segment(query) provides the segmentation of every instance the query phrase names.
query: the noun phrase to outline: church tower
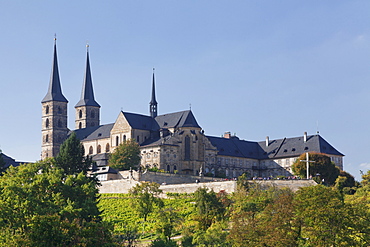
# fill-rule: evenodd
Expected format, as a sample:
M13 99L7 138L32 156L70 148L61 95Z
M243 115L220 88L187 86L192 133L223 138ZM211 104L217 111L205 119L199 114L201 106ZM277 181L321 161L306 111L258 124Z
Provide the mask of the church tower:
M152 88L152 93L151 100L149 104L150 104L150 116L153 118L157 117L157 104L158 104L156 100L155 89L155 82L154 69L153 67L153 71Z
M85 75L82 90L81 98L79 102L75 105L76 113L75 128L78 129L90 127L95 126L100 126L100 105L95 101L94 96L92 81L90 68L89 55L89 47L87 44L87 55Z
M60 82L58 67L56 45L56 37L54 40L54 51L52 68L51 75L48 92L42 101L42 147L41 160L50 157L55 157L59 152L60 145L62 144L67 137L68 132L67 123L67 109L68 101L62 93Z

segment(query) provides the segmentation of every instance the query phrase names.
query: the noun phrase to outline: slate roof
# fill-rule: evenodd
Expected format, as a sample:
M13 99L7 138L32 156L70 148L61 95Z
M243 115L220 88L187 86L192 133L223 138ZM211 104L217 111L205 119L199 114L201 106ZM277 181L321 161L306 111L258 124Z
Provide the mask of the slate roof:
M201 128L198 124L191 110L187 110L185 111L177 112L168 114L160 115L155 118L155 120L160 128L165 128L186 127L192 127Z
M152 128L154 127L155 129L155 124L153 120L150 116L143 115L134 113L122 112L130 125L133 129L150 130L154 129Z
M311 135L307 137L306 143L303 136L300 137L286 138L269 141L269 145L267 147L265 141L257 142L252 142L238 139L237 137L225 138L206 136L210 141L218 150L218 155L249 158L256 159L274 159L292 157L296 157L306 152L317 152L332 155L345 156L337 150L319 135Z
M0 153L0 154L2 157L5 163L5 166L3 167L8 168L10 166L14 166L14 167L18 166L22 163L28 163L26 162L19 162L14 160L16 159L11 158L11 157L4 154L5 153Z
M110 136L110 132L114 125L113 123L111 124L109 124L91 127L80 129L74 130L78 139L82 141L85 141L98 139L109 138Z
M68 102L68 101L64 96L62 93L58 68L57 55L56 46L56 42L54 45L54 53L52 70L51 75L48 92L47 93L45 97L43 98L42 103L44 103L50 101Z
M258 143L249 141L241 140L240 141L237 137L227 138L207 136L212 145L216 147L218 151L218 155L222 155L229 156L244 158L259 159L261 151L262 151Z
M95 101L94 96L92 81L91 74L89 58L89 52L87 51L86 69L85 72L84 81L82 89L81 99L80 100L76 105L75 107L84 106L93 106L100 107L100 105Z

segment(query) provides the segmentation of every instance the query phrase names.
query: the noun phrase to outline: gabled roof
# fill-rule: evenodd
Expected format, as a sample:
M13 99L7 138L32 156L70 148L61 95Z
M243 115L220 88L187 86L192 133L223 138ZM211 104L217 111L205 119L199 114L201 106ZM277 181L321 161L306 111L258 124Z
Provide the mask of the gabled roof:
M261 148L263 152L260 159L266 159L279 158L299 156L301 154L307 152L311 152L324 153L330 155L345 156L337 150L326 141L319 135L309 135L306 142L304 142L304 136L299 137L287 138L279 139L270 141L268 146L266 146L266 142L260 142L258 143Z
M84 141L99 139L108 138L110 137L110 132L113 127L114 124L105 124L107 125L103 125L74 130L75 134L76 132L76 136L79 140Z
M68 101L64 96L62 93L60 82L58 67L57 56L56 45L56 41L54 44L54 50L53 63L51 75L49 84L49 88L47 93L45 97L43 98L42 103L44 103L50 101L68 102Z
M231 138L227 138L207 136L212 145L216 147L218 151L218 155L222 155L229 156L245 158L258 159L260 156L261 150L258 144L259 143L249 141L241 140L235 137Z
M89 58L89 53L87 50L87 54L86 67L83 85L82 90L81 98L79 102L77 103L75 107L86 106L93 106L100 107L100 105L95 101L94 96L92 81L91 74Z
M19 166L22 162L15 161L15 159L11 158L11 157L4 154L5 153L0 153L0 154L2 157L5 163L4 168L8 168L10 166L15 166L13 167Z
M155 120L158 124L159 128L169 128L188 127L192 127L201 128L198 124L191 110L186 110L188 111L184 111L167 114L156 116Z
M156 126L153 120L150 116L147 116L139 114L134 113L122 112L122 113L130 125L133 129L149 130L153 130L151 129Z
M296 157L306 152L312 152L323 153L331 155L345 156L337 150L319 135L311 135L307 137L306 143L303 136L299 137L278 139L269 141L269 145L267 147L265 141L255 142L240 140L236 137L228 138L206 136L210 141L218 150L218 155L249 158L256 159L275 159L292 157Z

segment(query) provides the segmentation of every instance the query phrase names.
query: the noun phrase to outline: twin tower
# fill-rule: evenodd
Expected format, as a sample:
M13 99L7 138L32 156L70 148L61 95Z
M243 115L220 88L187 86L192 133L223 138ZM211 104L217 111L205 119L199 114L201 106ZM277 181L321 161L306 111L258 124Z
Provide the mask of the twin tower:
M61 145L67 137L70 131L67 126L68 122L67 110L68 106L68 101L64 96L62 92L59 74L56 47L56 38L54 44L54 51L51 75L48 92L42 101L42 145L41 160L50 157L54 157L58 154ZM82 90L81 99L75 106L76 112L75 129L81 129L100 125L100 105L95 101L94 96L89 59L89 51L87 46L87 52L86 67ZM153 75L153 80L152 97L150 103L150 114L153 118L157 116L157 103L155 98L154 77L154 72Z

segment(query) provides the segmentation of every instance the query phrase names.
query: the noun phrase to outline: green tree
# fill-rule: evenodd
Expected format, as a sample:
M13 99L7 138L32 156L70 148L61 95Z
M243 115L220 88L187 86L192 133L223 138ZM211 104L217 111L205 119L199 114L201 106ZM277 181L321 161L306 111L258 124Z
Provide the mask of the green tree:
M92 161L90 157L85 157L84 154L85 153L84 148L81 142L77 139L76 135L73 131L68 139L61 145L59 153L55 159L55 163L57 167L59 167L64 170L65 174L69 175L73 174L77 174L81 172L86 174L89 169L92 165Z
M211 225L206 231L197 231L194 235L193 241L192 243L200 247L226 247L230 246L230 244L227 240L227 238L228 232L226 231L227 227L227 223L223 222L216 222Z
M2 175L5 170L6 170L5 165L6 164L3 158L3 154L1 148L0 150L0 176Z
M159 198L159 195L163 192L159 188L160 185L156 183L152 182L143 182L138 184L129 191L130 194L134 197L135 207L139 214L144 219L144 223L147 219L148 215L154 211L154 207L157 206L163 206L163 202L161 198Z
M309 173L312 177L316 177L318 179L317 182L319 182L323 179L324 183L331 185L333 185L340 173L340 171L330 159L330 157L324 154L318 153L309 153L309 160L314 162L309 162ZM306 162L300 160L306 160L306 154L304 153L295 161L292 167L293 173L302 177L306 177Z
M175 230L175 229L180 222L180 218L177 213L173 208L169 207L170 208L164 208L159 210L158 212L156 224L156 231L159 237L160 238L168 241L172 239L171 238Z
M88 178L82 173L71 175L65 175L65 172L54 164L53 159L49 159L33 164L26 164L10 168L0 179L0 228L0 245L13 246L94 246L110 246L112 242L110 226L101 221L96 199L98 192L95 181Z
M294 199L296 229L297 228L301 245L308 246L358 246L358 240L354 237L357 231L354 227L354 218L353 209L344 203L343 196L337 189L326 187L321 185L300 188Z
M129 170L131 167L134 168L138 167L140 163L141 158L140 153L140 148L138 144L135 140L131 139L129 140L123 141L113 152L110 157L109 161L109 165L114 169L121 170Z
M222 203L217 196L217 194L212 190L208 192L208 188L198 188L194 193L196 208L196 213L193 219L198 222L198 229L202 231L206 231L214 222L223 218L225 210Z

